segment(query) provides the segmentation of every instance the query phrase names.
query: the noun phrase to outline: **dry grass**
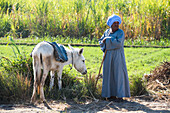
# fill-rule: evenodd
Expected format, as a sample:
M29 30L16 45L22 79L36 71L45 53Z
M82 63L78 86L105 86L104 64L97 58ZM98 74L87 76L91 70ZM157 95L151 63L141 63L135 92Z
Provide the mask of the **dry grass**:
M156 100L165 100L169 101L170 99L170 62L164 62L159 66L158 66L152 71L150 72L153 72L149 75L145 75L145 77L147 80L147 88L149 92L149 94L153 96L153 98L151 99Z

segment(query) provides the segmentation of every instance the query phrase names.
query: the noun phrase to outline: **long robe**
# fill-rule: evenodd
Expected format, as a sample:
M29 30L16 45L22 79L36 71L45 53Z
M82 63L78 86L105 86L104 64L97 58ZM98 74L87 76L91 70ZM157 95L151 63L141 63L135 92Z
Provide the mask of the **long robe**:
M107 48L107 52L104 60L103 67L103 74L102 93L102 97L107 97L116 96L119 98L126 97L130 97L130 92L128 75L127 70L125 59L124 50L124 40L125 38L123 30L119 29L115 32L110 34L111 28L105 31L103 35L99 40L99 43L102 51L103 51L104 53ZM106 38L107 38L105 42L106 43L103 43L103 39Z

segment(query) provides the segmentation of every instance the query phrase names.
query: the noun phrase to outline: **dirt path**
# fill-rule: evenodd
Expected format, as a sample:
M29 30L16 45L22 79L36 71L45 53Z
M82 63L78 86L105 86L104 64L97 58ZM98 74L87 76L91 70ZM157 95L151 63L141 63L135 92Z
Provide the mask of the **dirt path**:
M98 112L96 113L111 112L133 112L144 113L142 112L151 113L170 113L170 102L164 101L156 102L152 101L148 101L136 98L132 98L128 100L121 102L108 101L100 100L98 102L92 101L94 102L90 102L90 101L83 104L78 104L72 101L48 101L48 106L45 104L36 104L35 106L28 104L1 104L0 107L0 113L53 113L64 112L75 113L86 112L91 113ZM51 108L48 108L49 107Z

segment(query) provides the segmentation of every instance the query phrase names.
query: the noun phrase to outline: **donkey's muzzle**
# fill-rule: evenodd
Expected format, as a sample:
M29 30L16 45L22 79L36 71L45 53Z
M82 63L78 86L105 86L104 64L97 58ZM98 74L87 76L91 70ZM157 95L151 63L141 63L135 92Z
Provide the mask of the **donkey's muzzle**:
M86 70L82 73L83 75L87 73L87 70Z

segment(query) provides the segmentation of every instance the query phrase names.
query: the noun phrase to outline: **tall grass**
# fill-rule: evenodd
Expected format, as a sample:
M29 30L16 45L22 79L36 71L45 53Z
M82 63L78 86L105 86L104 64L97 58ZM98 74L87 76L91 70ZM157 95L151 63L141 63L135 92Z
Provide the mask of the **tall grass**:
M168 29L169 23L169 0L108 0L70 0L11 0L13 1L5 0L0 0L0 33L0 37L4 37L6 35L10 35L16 38L18 37L23 38L31 36L36 36L40 37L45 36L55 36L59 35L66 36L75 37L79 39L85 36L91 38L89 39L95 38L99 38L108 27L106 24L106 21L109 16L114 13L120 15L122 19L122 23L119 27L125 31L126 38L141 39L150 40L148 41L157 39L158 40L162 38L169 38Z
M15 102L24 101L28 100L30 96L32 80L33 80L32 71L32 61L30 57L29 59L27 54L21 53L17 46L16 46L14 42L12 42L13 44L13 46L11 46L13 50L13 52L15 56L13 59L10 59L6 57L2 56L0 58L0 103L10 103L11 101Z

